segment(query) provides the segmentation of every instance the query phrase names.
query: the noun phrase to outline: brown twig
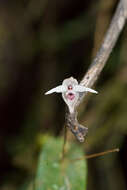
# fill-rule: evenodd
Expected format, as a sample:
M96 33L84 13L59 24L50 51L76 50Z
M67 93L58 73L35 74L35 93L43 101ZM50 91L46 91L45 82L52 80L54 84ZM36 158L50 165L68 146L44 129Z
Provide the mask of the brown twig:
M87 72L84 76L80 83L82 85L87 86L85 87L90 87L95 83L98 78L98 77L105 65L112 51L121 32L125 24L125 22L127 18L127 0L120 0L108 30L105 36L101 47L92 63L89 68ZM67 124L68 126L74 134L79 141L82 142L84 141L84 136L86 135L87 131L82 125L81 132L80 129L80 125L77 120L77 114L76 110L72 117L71 113L67 113L66 118ZM77 103L76 108L80 104L82 100L86 95L87 93L83 94L82 95ZM79 137L75 132L75 126L77 126L79 130Z
M107 154L115 152L119 152L119 149L117 148L115 149L114 149L102 152L89 155L88 155L78 158L71 160L72 161L77 161L87 159L95 158L96 157L103 156Z
M101 47L91 65L87 72L84 76L81 82L81 84L85 86L90 87L94 84L102 70L105 65L107 60L108 60L109 56L112 51L113 47L114 47L119 36L124 26L125 22L127 18L127 5L126 0L120 0L120 1L117 8L108 30L104 38L104 40Z

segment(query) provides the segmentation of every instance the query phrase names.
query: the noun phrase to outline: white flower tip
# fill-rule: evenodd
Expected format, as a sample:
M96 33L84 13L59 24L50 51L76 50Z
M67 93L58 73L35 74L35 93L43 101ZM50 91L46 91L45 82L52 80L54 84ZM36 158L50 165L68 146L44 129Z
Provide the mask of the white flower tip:
M98 94L98 92L94 90L94 93L97 94Z
M98 94L98 92L90 88L86 88L86 91L93 93Z
M50 93L46 92L45 95L48 95Z

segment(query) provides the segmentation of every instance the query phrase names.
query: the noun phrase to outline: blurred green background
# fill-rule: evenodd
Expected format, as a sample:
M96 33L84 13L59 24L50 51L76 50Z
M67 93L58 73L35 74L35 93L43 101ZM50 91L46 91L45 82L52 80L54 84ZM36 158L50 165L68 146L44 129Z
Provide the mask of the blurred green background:
M42 142L42 138L46 133L58 136L62 134L64 123L65 104L59 95L43 96L46 91L60 84L66 78L72 76L80 80L86 72L102 41L118 2L117 0L77 0L49 0L0 0L0 190L14 190L21 189L22 185L32 179L36 171L37 162ZM103 151L114 148L120 148L120 152L111 154L103 157L88 160L88 180L87 189L90 190L123 190L127 189L127 125L127 27L125 26L109 59L94 88L100 93L96 96L92 95L87 96L79 108L79 119L84 126L88 126L89 130L86 141L83 145L85 154L90 154Z

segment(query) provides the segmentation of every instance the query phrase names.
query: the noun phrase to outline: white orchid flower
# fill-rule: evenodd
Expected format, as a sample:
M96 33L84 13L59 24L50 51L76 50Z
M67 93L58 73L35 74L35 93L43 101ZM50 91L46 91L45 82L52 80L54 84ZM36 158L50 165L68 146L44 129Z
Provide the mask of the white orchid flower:
M72 77L65 79L62 84L62 85L56 87L52 89L45 93L45 95L47 95L55 92L58 93L62 93L62 96L65 102L69 108L70 113L73 113L74 111L75 106L79 98L79 93L88 92L95 93L97 94L98 92L90 88L85 87L79 84L78 85L78 81Z

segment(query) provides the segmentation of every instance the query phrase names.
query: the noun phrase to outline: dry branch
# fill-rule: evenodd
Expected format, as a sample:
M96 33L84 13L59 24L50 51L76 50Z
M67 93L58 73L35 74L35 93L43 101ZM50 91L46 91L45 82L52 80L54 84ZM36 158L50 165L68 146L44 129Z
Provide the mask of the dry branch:
M109 57L110 53L111 53L122 30L125 24L127 17L127 0L120 0L120 1L115 12L108 30L105 36L101 47L97 53L96 57L94 59L87 72L84 76L80 83L82 85L87 86L85 87L90 87L95 83L98 78L98 77L105 65ZM68 113L66 115L66 121L67 125L72 132L80 142L83 142L84 140L84 136L85 136L87 132L87 128L79 124L77 118L77 112L76 110L74 114ZM80 97L76 107L81 103L81 101L87 93L85 93Z

